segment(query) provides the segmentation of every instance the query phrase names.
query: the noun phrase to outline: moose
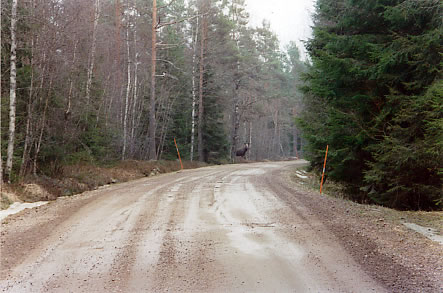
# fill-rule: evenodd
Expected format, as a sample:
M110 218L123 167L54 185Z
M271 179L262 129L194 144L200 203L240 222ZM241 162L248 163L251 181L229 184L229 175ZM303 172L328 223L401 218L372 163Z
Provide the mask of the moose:
M244 159L245 159L246 152L248 151L249 147L248 143L245 143L243 148L240 149L236 151L236 156L241 157Z

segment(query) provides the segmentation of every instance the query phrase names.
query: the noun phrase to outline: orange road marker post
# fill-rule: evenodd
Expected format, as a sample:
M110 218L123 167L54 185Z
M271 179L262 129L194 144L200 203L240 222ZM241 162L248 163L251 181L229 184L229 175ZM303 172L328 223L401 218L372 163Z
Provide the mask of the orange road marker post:
M327 144L326 152L325 156L323 169L321 181L320 190L320 194L322 194L322 189L324 177L325 172L325 168L327 159L328 150L328 146Z
M178 147L176 141L175 137L174 136L174 141L178 155L178 156L180 163L182 171L184 169L183 166L180 155Z

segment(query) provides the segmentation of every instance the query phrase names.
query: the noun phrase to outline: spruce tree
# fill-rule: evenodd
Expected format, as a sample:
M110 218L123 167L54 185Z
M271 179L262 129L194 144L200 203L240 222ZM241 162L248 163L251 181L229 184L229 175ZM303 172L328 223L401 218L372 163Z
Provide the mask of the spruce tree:
M305 98L306 112L299 121L309 145L309 155L314 167L320 168L326 144L330 144L330 153L328 161L328 173L330 178L345 182L351 189L353 197L376 202L399 208L437 208L442 203L441 180L438 169L442 162L442 144L438 139L441 128L441 72L442 32L441 17L442 5L439 1L429 0L424 1L366 0L341 1L318 0L315 20L314 37L308 43L307 47L312 59L312 65L306 77Z

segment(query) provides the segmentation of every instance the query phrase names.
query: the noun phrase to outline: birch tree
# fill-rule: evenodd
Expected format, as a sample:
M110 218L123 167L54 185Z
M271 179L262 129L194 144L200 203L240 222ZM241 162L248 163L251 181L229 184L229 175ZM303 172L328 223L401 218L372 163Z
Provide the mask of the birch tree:
M124 107L123 124L123 141L122 156L122 160L125 160L126 150L128 138L128 116L129 100L131 85L131 58L129 40L129 36L130 20L132 11L129 6L129 1L127 1L127 19L126 36L127 58L127 83L125 101Z
M196 77L195 79L196 71L197 49L198 38L199 26L199 17L197 17L196 20L195 33L193 37L193 43L192 66L192 99L191 122L191 142L190 157L190 161L193 161L194 152L195 138L195 118L196 96Z
M136 111L138 104L138 68L139 60L138 62L139 54L137 51L137 34L136 21L134 24L134 48L135 52L134 61L134 72L133 93L132 117L131 130L131 155L135 154L134 153L135 141L136 119Z
M11 21L11 46L10 69L10 95L9 126L9 136L7 153L6 170L5 170L8 177L8 181L10 184L12 177L12 170L14 149L15 137L16 106L16 79L17 75L16 66L16 51L17 45L16 36L17 14L17 5L18 0L12 0Z

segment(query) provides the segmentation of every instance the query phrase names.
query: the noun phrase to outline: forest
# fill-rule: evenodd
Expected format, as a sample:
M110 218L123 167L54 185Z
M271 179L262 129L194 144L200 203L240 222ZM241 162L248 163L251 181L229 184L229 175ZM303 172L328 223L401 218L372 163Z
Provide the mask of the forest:
M438 0L317 0L312 38L305 43L309 57L303 61L294 42L283 48L267 20L258 27L250 27L245 0L1 0L1 178L8 182L19 182L28 176L52 175L65 166L83 162L98 164L119 160L173 160L177 158L175 139L185 160L219 164L232 162L238 149L248 142L247 160L273 160L291 157L306 157L315 173L321 171L327 144L330 151L326 170L327 179L345 184L350 198L362 202L371 202L401 209L441 209L443 205L442 185L443 159L442 5Z
M296 45L292 44L284 51L280 49L279 41L266 22L256 28L249 27L244 0L220 1L118 1L101 0L91 1L30 0L26 1L3 1L2 9L2 154L6 159L5 176L10 180L32 173L46 172L47 167L83 161L175 159L177 155L173 141L175 137L185 159L214 163L229 162L235 150L247 143L251 146L248 159L274 159L292 155L295 126L292 116L296 106L295 88L298 68L303 66ZM11 133L9 114L11 107L15 107L15 134ZM13 153L9 155L8 140L13 141ZM14 22L14 36L11 28Z
M298 120L306 140L310 163L319 170L322 166L326 144L330 149L327 171L328 178L346 184L349 193L354 200L373 202L401 209L434 209L443 207L442 179L443 171L443 99L442 64L443 45L442 32L442 2L438 0L360 0L346 1L318 0L313 37L306 45L313 61L305 78L303 101L304 110Z

